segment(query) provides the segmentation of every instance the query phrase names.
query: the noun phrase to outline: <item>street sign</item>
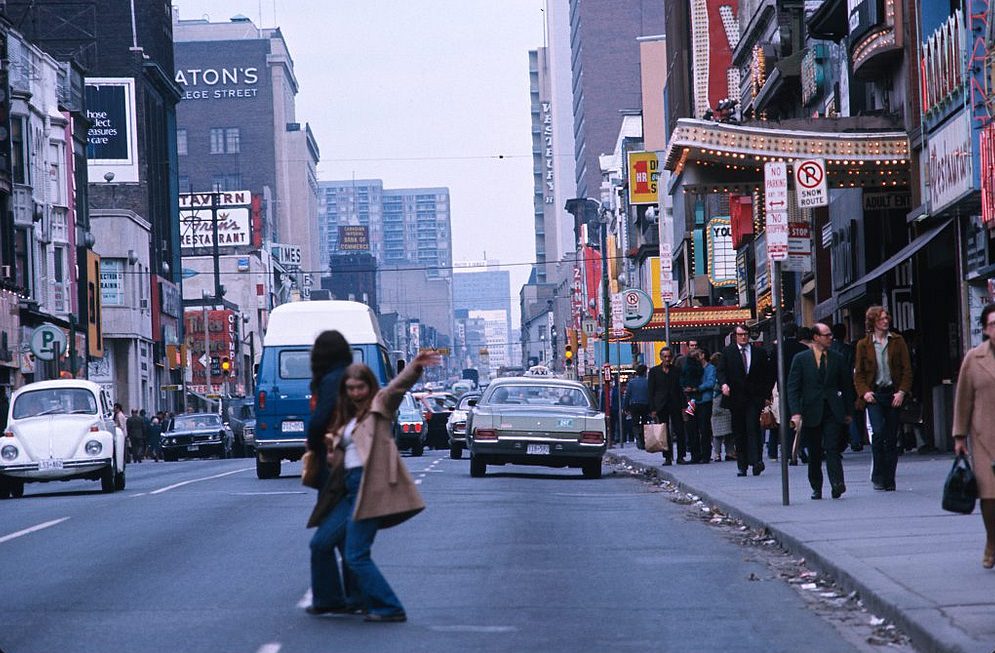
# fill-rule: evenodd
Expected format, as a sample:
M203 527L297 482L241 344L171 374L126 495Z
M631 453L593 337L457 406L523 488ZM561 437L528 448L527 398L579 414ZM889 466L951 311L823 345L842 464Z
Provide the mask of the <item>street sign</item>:
M623 292L623 324L626 329L633 329L643 327L652 319L654 307L652 300L648 294L642 290L633 288Z
M611 368L610 364L605 363L602 367L602 373L603 379L608 383L611 379Z
M582 322L582 329L585 335L590 336L595 336L597 332L597 324L595 320L591 318L584 318Z
M829 205L825 164L824 159L795 160L794 165L795 188L797 203L800 208L811 208Z
M165 385L161 385L160 388L161 391L178 391L182 390L182 386L177 384L167 384Z
M766 229L766 243L768 258L772 261L782 261L788 257L788 200L786 164L782 162L767 162L764 166Z
M59 357L66 351L67 341L67 337L64 331L60 328L51 324L44 324L33 331L30 341L30 349L37 359L45 361L52 361Z
M611 296L611 324L610 322L611 334L614 337L619 337L624 334L624 313L622 293L613 293Z
M198 360L203 368L207 368L210 360L206 353L205 352Z

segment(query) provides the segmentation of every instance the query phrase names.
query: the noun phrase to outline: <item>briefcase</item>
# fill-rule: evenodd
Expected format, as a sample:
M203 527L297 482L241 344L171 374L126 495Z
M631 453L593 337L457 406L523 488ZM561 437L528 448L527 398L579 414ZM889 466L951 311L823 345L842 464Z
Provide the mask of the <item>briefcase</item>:
M669 450L669 438L668 429L666 424L646 424L644 427L644 435L645 451L652 453L657 453Z

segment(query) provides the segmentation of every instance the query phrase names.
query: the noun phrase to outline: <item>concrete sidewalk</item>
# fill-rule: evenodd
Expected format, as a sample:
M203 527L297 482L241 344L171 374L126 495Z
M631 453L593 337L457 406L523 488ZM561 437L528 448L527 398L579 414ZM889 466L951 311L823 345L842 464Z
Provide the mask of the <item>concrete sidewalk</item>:
M790 506L782 505L780 462L765 460L766 470L759 476L738 477L735 461L662 467L662 454L649 454L630 443L623 448L616 446L607 453L639 467L652 467L685 490L754 526L765 526L785 548L833 578L849 591L857 590L866 607L902 627L920 650L969 653L993 653L995 649L995 570L986 570L980 565L985 541L984 529L978 509L967 517L941 510L942 485L952 464L952 455L939 454L927 456L912 453L900 456L896 492L874 491L869 480L871 458L869 447L857 453L847 451L843 456L847 493L839 500L830 499L828 481L823 485L824 500L811 500L805 464L789 467Z

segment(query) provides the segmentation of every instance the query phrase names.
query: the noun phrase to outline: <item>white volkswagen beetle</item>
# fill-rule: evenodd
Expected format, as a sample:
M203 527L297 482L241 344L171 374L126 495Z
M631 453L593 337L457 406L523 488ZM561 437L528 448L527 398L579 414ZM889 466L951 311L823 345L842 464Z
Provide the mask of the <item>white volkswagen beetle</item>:
M125 489L125 434L114 424L111 406L106 394L99 385L85 380L65 379L33 383L16 390L11 398L7 427L0 437L0 498L22 497L26 482L62 481L81 478L100 481L102 490L107 493Z

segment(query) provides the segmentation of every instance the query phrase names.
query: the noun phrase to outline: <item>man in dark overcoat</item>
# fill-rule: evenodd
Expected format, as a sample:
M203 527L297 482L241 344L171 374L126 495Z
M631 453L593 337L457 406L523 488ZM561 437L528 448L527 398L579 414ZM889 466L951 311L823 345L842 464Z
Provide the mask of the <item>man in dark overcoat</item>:
M684 407L684 397L679 378L680 372L673 363L673 352L668 346L660 350L660 364L650 368L648 376L648 386L650 413L657 423L668 424L669 448L663 452L664 465L670 465L675 445L677 450L677 464L684 464L686 448L682 411Z
M732 424L739 476L746 476L748 467L752 466L754 476L759 475L765 468L762 458L762 434L759 421L759 417L766 400L770 398L774 380L774 367L768 354L764 349L750 343L748 328L744 325L737 325L732 332L732 343L723 349L717 375L722 394L722 406L729 409L732 414Z

